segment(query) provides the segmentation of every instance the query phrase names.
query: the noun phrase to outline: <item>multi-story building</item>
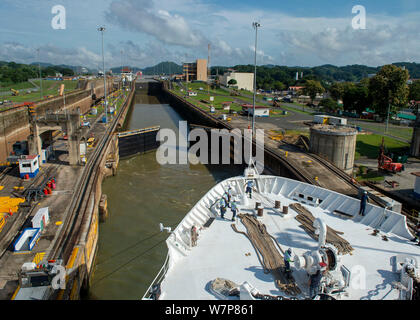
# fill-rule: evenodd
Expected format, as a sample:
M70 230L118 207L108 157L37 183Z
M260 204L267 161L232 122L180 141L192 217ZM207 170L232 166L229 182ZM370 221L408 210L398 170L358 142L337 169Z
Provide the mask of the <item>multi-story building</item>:
M239 88L237 89L242 89L250 91L254 91L254 74L250 73L236 72L232 70L227 71L229 72L224 73L224 75L220 77L220 81L222 85L227 86L229 85L229 81L232 79L236 80L237 83L233 86Z
M205 59L197 59L195 63L187 63L183 64L183 68L184 78L187 82L192 81L207 81L208 79L207 60Z

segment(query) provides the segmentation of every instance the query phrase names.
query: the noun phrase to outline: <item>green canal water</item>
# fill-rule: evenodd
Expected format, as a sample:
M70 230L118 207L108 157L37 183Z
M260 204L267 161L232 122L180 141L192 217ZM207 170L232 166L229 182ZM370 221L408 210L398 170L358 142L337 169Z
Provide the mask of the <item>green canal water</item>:
M103 183L103 191L108 197L109 216L106 222L100 224L98 250L95 269L88 297L90 299L110 299L114 300L127 299L141 299L162 266L167 254L166 239L169 234L159 232L159 223L174 228L205 193L218 182L224 179L242 174L243 169L237 166L222 165L218 166L190 165L161 165L157 162L155 151L120 161L116 176L105 179ZM170 105L163 103L154 97L137 95L131 112L127 118L127 129L135 129L158 125L162 128L169 128L177 131L181 117Z

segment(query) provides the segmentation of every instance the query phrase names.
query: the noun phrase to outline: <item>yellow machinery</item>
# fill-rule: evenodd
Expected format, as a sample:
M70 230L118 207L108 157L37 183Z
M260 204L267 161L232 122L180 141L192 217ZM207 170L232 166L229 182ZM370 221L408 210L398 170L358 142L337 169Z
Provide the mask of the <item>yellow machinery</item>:
M19 91L13 89L9 89L12 91L12 96L18 96L19 95Z
M284 138L283 134L281 133L275 132L277 131L270 130L270 138L271 140L280 141Z
M95 140L95 138L91 137L93 138L89 138L87 141L87 146L89 147L93 147Z

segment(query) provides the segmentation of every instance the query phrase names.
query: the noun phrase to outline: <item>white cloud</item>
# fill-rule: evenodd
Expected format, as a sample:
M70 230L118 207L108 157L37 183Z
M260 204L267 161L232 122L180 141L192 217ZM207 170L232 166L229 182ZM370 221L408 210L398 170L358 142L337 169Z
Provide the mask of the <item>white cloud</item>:
M43 45L38 47L30 47L17 42L5 42L0 47L0 60L11 61L19 63L31 63L38 60L37 48L39 51L40 61L58 65L62 64L78 66L98 67L98 65L102 65L102 55L93 52L84 47L76 48L63 48L50 44ZM108 61L112 61L112 57L109 53L104 57Z
M100 42L96 28L104 19L113 24L107 24L106 43L107 48L106 65L117 66L121 64L121 47L125 52L125 64L135 65L140 67L149 66L161 61L170 60L179 63L207 57L207 45L211 43L211 65L221 65L252 64L254 60L254 47L255 32L252 27L253 20L262 23L258 33L258 64L273 64L311 66L329 63L337 65L364 64L375 66L398 61L420 61L420 49L417 40L417 32L420 28L420 13L414 12L392 17L388 15L377 15L367 12L367 30L352 30L351 25L353 15L349 9L348 16L334 17L303 17L293 16L269 7L257 9L238 4L238 8L231 9L207 0L106 0L93 0L95 5L86 2L80 3L84 12L78 13L76 9L80 1L68 2L68 31L61 33L41 33L36 27L20 29L8 22L7 29L17 30L4 38L0 53L1 59L28 61L36 60L36 51L27 44L34 46L39 44L43 47L41 59L55 59L52 63L83 62L87 65L96 65L101 62ZM4 0L20 9L24 7L22 0ZM91 8L99 9L99 14L93 16ZM86 21L86 16L92 16L92 20ZM44 40L55 45L42 44ZM34 4L28 4L28 8L32 10ZM52 0L44 0L49 5Z
M167 44L174 45L179 45L187 47L196 47L204 44L208 42L202 34L191 27L182 16L176 14L172 14L165 10L156 9L152 1L146 0L119 0L112 2L106 14L108 20L122 27L131 31L136 31L148 34Z
M341 65L350 64L365 64L375 66L393 62L420 60L420 55L418 43L414 40L417 36L417 31L420 27L420 22L418 22L418 17L410 16L405 16L400 19L384 17L379 17L371 16L368 20L368 28L365 30L355 30L347 24L343 23L320 29L308 27L307 31L295 30L285 30L277 32L277 39L281 39L290 54L302 60L310 62L312 57L319 63L328 63Z

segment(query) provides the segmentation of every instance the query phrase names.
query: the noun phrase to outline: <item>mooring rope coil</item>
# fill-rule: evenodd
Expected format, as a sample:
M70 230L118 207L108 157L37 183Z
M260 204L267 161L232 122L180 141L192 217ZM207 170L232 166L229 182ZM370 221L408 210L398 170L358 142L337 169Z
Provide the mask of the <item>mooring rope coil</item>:
M250 240L257 254L259 260L264 269L271 273L274 277L276 286L281 290L290 295L297 295L301 292L294 279L290 273L285 274L283 256L279 253L283 251L275 239L268 233L265 225L260 223L253 215L247 214L239 214L238 217L245 226L247 230L247 233L239 232L233 224L232 227L236 232L243 234ZM277 246L281 251L277 250ZM262 259L260 258L259 254L261 255Z

